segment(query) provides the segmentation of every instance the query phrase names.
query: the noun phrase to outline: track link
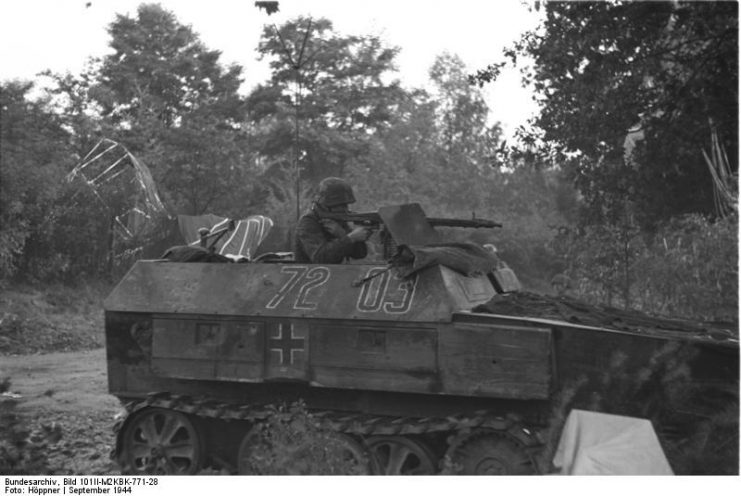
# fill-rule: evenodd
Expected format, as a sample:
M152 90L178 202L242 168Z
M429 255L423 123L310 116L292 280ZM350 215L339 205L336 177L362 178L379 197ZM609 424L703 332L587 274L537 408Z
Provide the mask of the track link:
M543 443L538 435L524 427L519 417L513 414L499 416L486 411L442 417L420 417L384 416L326 410L309 410L310 414L317 420L322 428L358 437L362 439L372 436L396 436L447 433L448 444L454 444L469 434L483 430L495 431L499 435L510 438L524 448L536 469L537 465L534 455ZM275 411L271 405L241 405L215 401L209 399L168 393L154 393L142 400L125 403L126 415L118 419L114 426L114 431L117 440L115 449L111 452L111 459L119 460L120 445L119 435L128 418L144 408L163 408L202 418L222 420L256 422L268 419Z

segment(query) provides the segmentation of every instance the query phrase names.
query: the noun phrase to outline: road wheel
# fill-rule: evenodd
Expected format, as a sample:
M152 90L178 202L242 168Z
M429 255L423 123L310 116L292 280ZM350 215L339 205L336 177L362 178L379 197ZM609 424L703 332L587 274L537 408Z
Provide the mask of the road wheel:
M263 467L270 466L271 446L264 437L262 431L262 426L258 423L246 433L241 442L238 450L237 469L239 475L268 475Z
M184 475L194 474L200 470L203 457L200 437L194 424L187 415L176 411L158 408L148 408L136 413L124 428L120 458L125 471L131 474Z
M503 434L478 431L459 439L450 446L446 455L452 472L464 475L531 475L537 473L535 466L524 446Z
M327 435L329 440L334 443L341 453L343 467L348 468L350 473L344 475L373 475L381 473L379 463L371 449L347 434L334 432Z
M368 439L367 444L378 461L380 468L380 473L386 475L431 475L437 473L437 460L432 451L423 442L402 436L376 436Z

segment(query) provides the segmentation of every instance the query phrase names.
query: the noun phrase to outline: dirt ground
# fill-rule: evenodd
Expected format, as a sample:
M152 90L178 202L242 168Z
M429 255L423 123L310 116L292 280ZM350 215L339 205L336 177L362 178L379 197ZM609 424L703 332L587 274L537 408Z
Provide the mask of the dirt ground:
M42 475L116 474L120 473L109 457L114 441L112 428L116 414L123 411L117 399L107 393L107 378L104 348L89 351L9 356L0 356L0 378L10 378L10 393L19 396L16 410L31 431L45 427L60 429L62 436L56 443L51 444L48 455L50 472Z

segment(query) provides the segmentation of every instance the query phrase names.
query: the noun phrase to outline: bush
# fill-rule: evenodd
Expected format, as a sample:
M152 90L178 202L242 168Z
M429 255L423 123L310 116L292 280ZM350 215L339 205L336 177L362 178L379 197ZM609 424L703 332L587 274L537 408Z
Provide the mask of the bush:
M673 219L652 235L642 235L634 225L598 225L586 227L580 232L567 232L553 242L568 268L565 274L574 282L575 296L590 302L637 309L650 313L704 320L736 321L738 312L738 287L737 216L731 216L714 222L702 216L694 214Z
M568 415L573 408L650 419L674 472L679 475L695 475L704 474L727 475L738 473L739 399L737 388L732 392L694 384L688 364L696 352L695 348L670 341L665 346L655 352L646 366L637 370L628 368L625 354L616 352L602 374L594 377L582 377L570 384L564 385L554 398L549 426L544 435L546 446L539 455L541 466L550 466ZM703 417L688 412L715 409L714 413Z
M289 406L275 407L269 418L254 428L250 452L245 461L241 461L241 472L254 475L352 475L367 474L370 469L371 456L361 452L360 445L345 436L322 428L319 420L307 411L303 403L298 402Z
M674 219L660 230L653 239L652 248L644 251L635 265L634 273L642 275L636 281L634 292L645 310L706 319L736 320L738 312L738 220L734 215L713 223L699 215L689 215Z

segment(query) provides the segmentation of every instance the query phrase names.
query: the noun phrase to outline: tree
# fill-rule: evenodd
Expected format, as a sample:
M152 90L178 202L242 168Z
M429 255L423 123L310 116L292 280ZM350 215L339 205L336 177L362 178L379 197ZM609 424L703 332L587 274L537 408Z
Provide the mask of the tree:
M480 209L485 206L480 200L485 194L485 189L493 172L493 168L499 165L495 154L501 140L501 130L498 123L490 126L487 122L489 111L479 88L469 84L465 65L459 57L449 54L444 54L437 57L429 72L433 86L432 99L436 107L435 111L437 123L437 140L438 148L434 162L427 173L434 177L433 187L443 189L449 206L459 213Z
M61 119L49 110L45 101L29 99L29 93L34 85L29 82L10 81L0 84L0 189L0 277L4 278L13 274L22 265L22 256L33 236L43 234L40 229L53 210L55 200L65 169L69 165L68 134L63 128Z
M407 97L402 100L387 127L370 136L367 153L355 158L349 162L346 171L348 178L354 186L358 200L358 208L373 210L383 205L417 202L426 205L439 205L446 199L430 173L431 168L439 151L438 130L436 119L436 106L425 90L415 90L409 92Z
M206 49L191 27L180 24L172 13L155 4L141 4L138 9L136 18L118 14L108 30L111 37L110 46L115 52L103 58L93 98L102 106L102 114L109 117L115 122L139 122L146 116L154 117L167 127L177 126L182 118L197 110L212 107L226 120L239 121L243 107L237 92L241 83L241 66L234 65L225 70L219 63L220 51Z
M501 131L498 124L491 126L487 124L489 109L479 89L469 83L465 63L456 55L446 53L437 57L429 71L430 80L433 85L432 97L437 104L437 112L441 146L450 154L466 155L479 166L494 166L493 151L499 143Z
M542 33L528 33L508 54L513 60L522 55L533 57L534 68L526 77L526 83L532 83L543 105L543 112L534 122L546 141L557 146L558 151L580 157L571 161L572 177L586 197L594 202L632 200L645 228L676 215L691 212L713 214L712 180L702 159L702 150L710 147L711 130L716 128L733 161L733 171L738 171L738 84L738 5L733 2L611 2L548 2ZM624 143L630 130L640 141L626 164ZM623 166L621 190L612 195L615 173L608 169ZM495 76L500 66L495 65L479 73L476 79L483 83Z
M113 53L93 62L90 68L78 78L57 76L57 92L66 94L68 102L85 101L103 125L98 132L123 144L152 169L156 182L173 210L184 213L200 214L210 209L232 214L234 199L244 195L245 168L250 164L247 135L242 128L246 112L245 100L239 95L242 67L235 65L225 68L219 63L220 52L206 48L191 27L180 24L173 14L156 4L141 4L135 17L118 14L109 27L110 43Z
M488 208L481 200L494 174L495 152L500 140L500 129L497 123L490 126L487 122L489 110L479 90L468 83L464 65L458 56L445 54L438 57L430 70L432 86L429 90L412 90L396 105L396 110L386 126L365 139L369 145L368 152L352 159L348 170L354 182L362 191L361 197L369 200L368 206L391 203L420 202L446 215L466 214Z
M32 83L10 82L0 86L2 98L0 155L0 277L5 278L14 274L26 280L76 280L83 276L97 276L106 274L111 258L110 241L111 219L130 185L120 185L104 205L86 182L67 182L67 175L81 158L75 153L80 141L74 133L80 129L69 127L70 116L57 114L58 108L47 98L32 99L29 95L33 87ZM77 123L83 122L79 114L71 117Z
M396 69L393 64L398 48L386 47L376 36L343 36L336 33L328 19L309 19L301 17L279 27L265 26L258 50L262 57L269 59L273 73L269 84L258 88L250 95L251 121L256 130L255 141L266 162L275 170L288 171L293 163L296 117L300 128L298 134L302 174L312 182L329 175L342 176L349 160L367 151L369 137L387 126L404 94L397 81L386 82L387 77Z

